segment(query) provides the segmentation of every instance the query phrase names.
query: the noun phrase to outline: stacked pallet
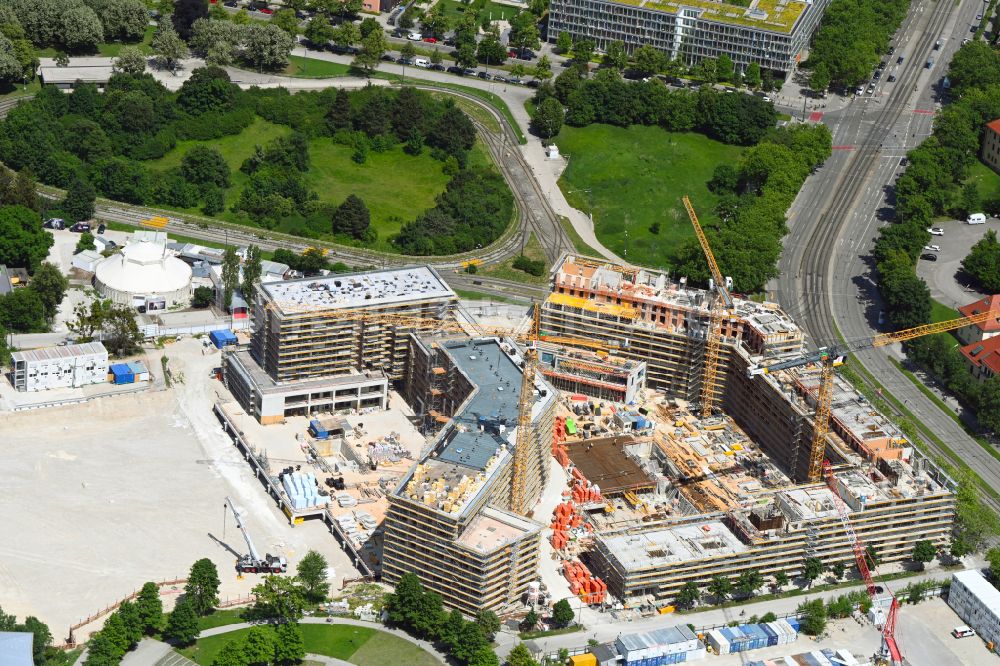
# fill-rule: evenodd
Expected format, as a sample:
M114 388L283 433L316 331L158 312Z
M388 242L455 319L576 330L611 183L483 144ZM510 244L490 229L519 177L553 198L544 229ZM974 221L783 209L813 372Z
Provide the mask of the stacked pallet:
M598 604L605 601L607 592L607 585L599 578L592 577L590 572L580 561L568 560L563 563L563 572L570 584L571 592L580 597L583 602L589 604Z

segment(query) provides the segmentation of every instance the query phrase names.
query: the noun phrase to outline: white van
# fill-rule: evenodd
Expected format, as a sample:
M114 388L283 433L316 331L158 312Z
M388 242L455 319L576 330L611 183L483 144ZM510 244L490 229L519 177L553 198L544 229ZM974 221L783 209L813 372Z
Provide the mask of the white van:
M957 627L953 629L952 634L955 638L960 638L974 636L976 635L976 632L968 626L963 625Z
M974 213L969 215L966 221L969 225L980 224L985 224L987 219L984 213Z
M427 58L417 57L413 58L413 65L417 67L424 68L428 68L431 63Z

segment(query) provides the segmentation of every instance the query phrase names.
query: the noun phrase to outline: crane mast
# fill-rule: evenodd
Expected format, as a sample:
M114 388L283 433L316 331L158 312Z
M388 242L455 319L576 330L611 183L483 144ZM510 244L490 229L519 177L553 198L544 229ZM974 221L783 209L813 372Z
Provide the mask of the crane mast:
M713 412L722 339L722 326L726 317L734 308L734 303L726 285L726 281L721 272L689 198L684 195L683 202L709 266L715 288L715 294L709 308L710 320L706 336L701 394L701 418L710 417Z

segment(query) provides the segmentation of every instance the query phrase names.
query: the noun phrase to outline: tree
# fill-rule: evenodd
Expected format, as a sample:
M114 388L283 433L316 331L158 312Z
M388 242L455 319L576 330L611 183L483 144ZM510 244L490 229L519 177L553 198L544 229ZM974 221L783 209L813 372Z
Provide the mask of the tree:
M571 35L567 32L560 32L557 38L555 49L558 54L567 54L572 50L573 44Z
M869 566L876 567L881 564L881 558L876 549L873 543L866 546L865 553L867 558L871 564Z
M633 58L636 70L646 76L648 76L658 73L663 70L665 63L665 57L663 53L657 49L647 44L635 49L633 53Z
M765 623L774 622L778 619L774 612L769 611L760 617L760 622Z
M210 306L214 301L214 291L211 287L205 286L199 286L194 289L192 300L192 307L199 308L205 308Z
M0 366L5 366L9 364L11 350L8 344L8 330L0 322ZM0 631L4 631L4 629L0 629Z
M173 13L171 18L173 31L185 40L190 39L193 24L199 19L207 18L208 14L208 3L203 0L175 0Z
M564 119L564 112L562 104L555 97L544 100L537 108L535 114L531 122L531 128L537 135L543 139L550 139L558 134L561 129Z
M923 569L925 564L934 560L937 555L937 549L931 540L919 540L914 546L911 555L913 561L921 564L921 569Z
M573 46L573 61L585 71L589 70L589 64L593 57L596 45L592 39L584 38L576 41Z
M163 621L163 606L160 598L158 586L152 582L148 582L143 585L135 602L141 629L147 635L152 635L161 628Z
M478 654L483 648L490 648L489 644L477 625L473 622L463 622L463 626L454 643L451 653L454 658L460 663L470 663Z
M160 60L163 66L174 72L178 61L188 56L188 48L172 24L168 22L161 22L151 44L152 51Z
M181 160L180 172L186 181L199 186L212 185L223 189L230 186L230 168L218 149L207 145L199 144L190 149Z
M310 549L302 558L297 565L297 577L302 582L307 598L313 601L320 601L326 598L329 588L329 582L327 578L327 572L328 564L325 558L318 552Z
M93 340L95 333L102 329L107 315L111 308L111 301L94 298L89 304L81 302L76 305L73 311L74 319L67 322L67 327L80 342L88 342Z
M624 42L617 40L608 44L603 60L603 66L616 69L620 71L625 69L628 63L628 55L625 49Z
M716 575L711 580L708 586L708 590L716 599L716 603L720 603L724 602L726 598L732 590L732 585L728 577L720 575Z
M148 11L141 0L105 0L98 5L104 34L104 41L119 41L132 42L141 40L149 20Z
M1000 378L996 377L992 377L984 382L980 387L979 398L979 408L978 417L981 425L991 430L995 433L1000 431Z
M439 48L435 47L430 56L430 61L435 65L439 65L443 60L443 56L441 53Z
M47 330L45 305L37 292L29 289L17 289L0 298L0 326L17 333L41 332Z
M718 79L722 81L732 81L734 77L734 64L730 56L726 53L722 53L717 60L716 68Z
M370 213L365 204L359 197L351 194L335 210L331 219L332 233L337 234L345 234L357 239L369 239L373 231L370 227Z
M145 54L136 47L132 46L123 46L114 61L114 71L129 74L136 75L141 74L145 71L147 63Z
M373 31L378 30L382 30L381 24L374 18L369 16L363 19L359 27L361 38L365 37Z
M256 598L253 608L254 616L262 618L273 619L279 622L295 622L302 617L306 601L304 589L294 579L273 575L264 576L264 580L253 588L253 592Z
M289 666L300 662L304 659L306 652L303 638L299 624L292 622L277 625L274 640L275 651L274 662L279 666Z
M269 666L275 654L275 646L273 636L273 631L269 627L257 625L249 629L243 640L244 655L249 665L254 666Z
M351 22L346 22L334 28L331 40L337 45L346 49L361 41L363 37L359 27Z
M305 30L304 36L313 46L322 48L330 41L334 40L336 36L335 28L326 20L318 19L309 22Z
M744 597L748 598L752 596L755 592L763 583L763 577L757 570L746 570L741 573L737 580L736 588Z
M538 614L533 610L529 610L529 611L519 624L519 629L523 632L528 632L532 631L537 627L539 620Z
M294 10L288 9L280 9L273 14L270 23L277 26L294 39L298 34L298 27L299 23Z
M177 103L183 110L193 115L199 115L203 113L215 111L226 111L235 105L238 89L232 82L227 72L219 66L206 66L195 69L192 74L182 85L177 97Z
M751 62L747 67L744 76L744 80L747 86L752 89L755 89L761 85L761 71L759 63L755 62Z
M224 308L228 312L231 307L233 294L240 282L240 260L234 249L230 246L224 251L221 273L221 278L224 290L223 295Z
M490 645L482 645L467 660L467 666L499 666L500 664L498 657Z
M213 216L225 210L225 198L224 191L217 187L208 187L203 189L203 203L202 210L206 215Z
M136 647L143 636L143 632L137 608L134 603L130 601L126 601L121 604L116 612L120 617L122 621L125 638L127 642L126 651L131 650Z
M35 292L43 304L46 318L49 322L53 320L69 286L69 281L61 272L57 266L46 261L37 270L29 284L28 288Z
M693 607L698 601L701 595L700 589L696 583L692 581L687 581L678 592L676 599L676 603L681 607L689 609Z
M105 628L100 631L89 641L87 649L87 658L85 662L85 666L118 666L124 654L120 649L114 635Z
M49 248L54 244L53 236L43 229L41 219L35 211L20 205L0 207L0 263L10 267L25 267L31 274L48 255Z
M184 591L185 597L190 598L193 608L197 614L201 616L210 614L218 603L218 593L220 582L216 565L209 559L203 558L198 560L192 565ZM225 264L223 270L223 281L225 281Z
M501 624L497 614L490 610L483 609L478 612L474 621L488 640L492 641L494 637L501 627Z
M248 61L260 71L266 69L270 70L283 68L288 63L288 56L295 44L294 38L277 26L270 23L255 22L247 27L244 55Z
M78 52L93 52L99 44L104 41L104 36L102 24L96 13L91 8L81 4L68 9L63 13L62 22L61 41L69 51Z
M802 632L812 636L817 636L823 633L827 620L826 606L824 604L822 599L816 599L801 603L798 607L797 611L800 617L800 628Z
M242 282L240 288L244 299L249 303L253 301L255 290L255 284L260 278L262 273L260 248L252 244L248 247L242 271Z
M820 559L813 557L809 557L804 561L803 572L803 577L807 582L810 588L815 579L821 574L824 568L822 561Z
M780 571L775 574L774 579L775 579L774 583L776 587L781 588L787 585L789 581L789 577L787 573L783 571Z
M382 57L388 48L388 44L383 31L373 31L361 41L361 47L353 62L353 66L362 68L369 78L378 66Z
M212 666L248 666L249 662L247 658L245 647L246 643L244 637L238 637L227 641L212 662Z
M518 643L510 652L507 657L507 666L539 666L538 662L533 658L529 650L525 647L523 643Z
M547 55L542 55L533 69L532 74L535 78L540 80L545 81L552 77L552 71L551 62Z
M186 594L178 600L174 609L170 614L163 634L165 638L181 646L192 644L198 638L200 631L198 617L193 599Z
M112 305L105 318L103 329L103 339L112 354L118 357L123 357L138 351L144 337L136 321L136 312L132 307L120 304Z
M32 633L32 643L33 659L36 664L47 664L46 653L52 641L52 635L48 626L37 618L33 616L27 616L23 622L15 627L13 631L28 633Z
M473 45L465 43L458 47L455 56L455 61L457 65L467 69L476 67L478 63L476 49Z
M982 202L978 187L975 182L971 182L964 185L961 192L961 198L960 209L966 218L973 213L980 212L982 206Z
M842 562L837 562L831 567L831 571L833 574L835 579L838 580L842 579L844 575L846 570L846 565Z
M809 83L810 89L818 93L824 92L830 86L831 80L829 71L825 63L820 62L813 70Z
M486 63L487 67L491 65L500 65L505 62L507 55L507 50L500 41L500 36L498 31L494 29L486 33L479 42L477 49L477 61Z
M552 617L552 621L555 626L559 628L568 626L574 621L575 614L567 599L563 599L553 604Z

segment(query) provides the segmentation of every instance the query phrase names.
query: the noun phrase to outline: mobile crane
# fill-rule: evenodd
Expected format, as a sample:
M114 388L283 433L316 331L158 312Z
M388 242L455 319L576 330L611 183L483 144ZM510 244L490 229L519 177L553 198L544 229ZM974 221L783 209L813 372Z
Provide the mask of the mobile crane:
M228 495L225 500L225 505L229 507L234 517L236 524L241 531L247 545L249 553L245 555L241 555L237 561L236 568L239 573L285 573L287 569L287 563L285 557L268 554L261 558L241 518L240 514Z

